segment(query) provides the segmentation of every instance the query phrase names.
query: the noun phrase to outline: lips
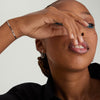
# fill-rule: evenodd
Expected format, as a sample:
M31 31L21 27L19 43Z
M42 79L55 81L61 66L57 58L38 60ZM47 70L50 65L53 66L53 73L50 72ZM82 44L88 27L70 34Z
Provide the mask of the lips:
M87 42L83 41L85 42L80 43L79 42L77 46L76 44L76 46L72 43L69 44L69 49L73 52L80 54L88 53L86 52L89 50L89 46L88 46Z

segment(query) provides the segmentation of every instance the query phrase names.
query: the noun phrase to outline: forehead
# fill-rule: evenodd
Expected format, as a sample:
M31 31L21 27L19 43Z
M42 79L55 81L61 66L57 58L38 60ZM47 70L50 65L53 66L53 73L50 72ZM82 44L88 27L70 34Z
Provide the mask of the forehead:
M54 6L60 10L68 10L78 14L78 13L85 12L89 12L87 8L82 4L79 2L75 0L60 0L53 5Z

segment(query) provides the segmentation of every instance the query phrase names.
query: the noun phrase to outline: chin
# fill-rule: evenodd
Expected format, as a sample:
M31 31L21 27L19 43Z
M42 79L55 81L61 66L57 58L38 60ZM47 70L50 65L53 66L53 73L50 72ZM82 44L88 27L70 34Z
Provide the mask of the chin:
M66 64L68 70L73 71L80 71L85 69L88 68L89 64L90 66L91 61L87 60L73 60L75 61L71 60L71 63L68 64L67 62L67 66Z

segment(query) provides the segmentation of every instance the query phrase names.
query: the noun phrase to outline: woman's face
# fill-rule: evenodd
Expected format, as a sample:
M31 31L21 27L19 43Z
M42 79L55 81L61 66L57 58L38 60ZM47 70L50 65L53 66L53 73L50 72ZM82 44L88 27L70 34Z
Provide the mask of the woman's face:
M87 41L87 43L89 47L89 48L88 52L87 52L83 54L81 54L74 52L69 49L69 45L71 42L71 41L68 36L59 36L45 39L44 41L46 54L48 59L49 65L51 70L53 69L58 70L56 69L63 70L78 71L88 67L89 63L90 64L94 57L96 49L97 41L97 35L95 29L96 28L91 28L85 27L81 25L78 24L78 26L80 30L80 32L76 34L82 35L81 34L81 33L85 33L84 34L83 38L86 43ZM94 23L93 17L89 14L89 12L83 5L78 2L74 0L61 0L61 1L54 5L57 9L64 11L69 11L73 12L77 15L81 17L86 21L89 23L95 24ZM58 27L58 31L59 30L63 29L63 26L58 26L54 25L56 26L52 26L53 28Z

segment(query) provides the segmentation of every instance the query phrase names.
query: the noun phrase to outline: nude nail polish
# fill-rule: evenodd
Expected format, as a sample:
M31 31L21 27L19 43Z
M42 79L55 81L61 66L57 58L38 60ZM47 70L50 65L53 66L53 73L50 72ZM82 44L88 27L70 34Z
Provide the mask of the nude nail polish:
M79 37L80 41L80 42L84 42L83 37Z
M84 22L87 27L89 25L85 20Z
M71 35L71 39L74 39L74 35L72 33Z
M75 40L75 45L78 45L78 40Z

